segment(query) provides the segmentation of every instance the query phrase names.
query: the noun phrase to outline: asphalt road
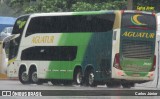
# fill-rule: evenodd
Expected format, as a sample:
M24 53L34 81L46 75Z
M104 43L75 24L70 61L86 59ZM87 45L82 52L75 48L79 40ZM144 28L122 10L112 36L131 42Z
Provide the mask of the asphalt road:
M121 87L117 88L107 88L107 86L103 85L95 87L91 87L81 86L71 85L65 86L61 85L55 86L50 83L45 83L42 85L38 85L34 84L24 85L19 82L20 81L14 80L0 80L0 88L1 92L0 95L2 95L2 91L11 91L12 95L12 97L8 96L1 96L0 99L22 99L21 95L22 96L25 96L23 99L138 99L136 98L145 99L159 99L160 97L160 91L156 91L159 90L160 90L160 89L159 85L157 88L154 84L154 82L155 81L142 84L137 84L136 87L132 87L131 89L125 89ZM136 95L139 93L147 93L149 92L158 93L159 96L155 95L151 96L145 95ZM31 93L31 92L38 92L37 97L31 95L30 94L28 98L28 93L32 94ZM18 96L19 95L15 93L21 92L20 96ZM26 93L27 95L27 97L26 95L22 93ZM127 96L128 95L130 96Z

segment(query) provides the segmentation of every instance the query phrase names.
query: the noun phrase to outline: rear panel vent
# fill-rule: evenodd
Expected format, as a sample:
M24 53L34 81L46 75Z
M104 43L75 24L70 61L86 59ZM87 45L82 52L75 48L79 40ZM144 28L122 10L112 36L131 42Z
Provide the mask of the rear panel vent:
M123 40L122 43L122 53L123 57L128 58L136 58L143 59L147 59L151 58L151 57L153 54L152 47L153 49L153 42L149 41L145 41L131 40Z

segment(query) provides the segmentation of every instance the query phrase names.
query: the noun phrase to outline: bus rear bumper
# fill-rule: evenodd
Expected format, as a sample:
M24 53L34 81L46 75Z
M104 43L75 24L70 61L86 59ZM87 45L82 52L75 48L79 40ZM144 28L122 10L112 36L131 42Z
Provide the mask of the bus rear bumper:
M124 71L114 68L112 70L112 78L115 79L127 80L140 81L145 81L143 80L148 81L150 81L154 79L154 72L152 71L153 72L148 72L148 74L144 76L141 76L137 73L133 74L133 76L131 76L127 75Z

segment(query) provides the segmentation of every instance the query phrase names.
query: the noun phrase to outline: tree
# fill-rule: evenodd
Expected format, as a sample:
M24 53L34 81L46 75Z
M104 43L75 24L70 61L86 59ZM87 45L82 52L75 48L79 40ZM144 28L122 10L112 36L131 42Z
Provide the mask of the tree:
M51 12L64 11L62 12L69 11L76 11L97 10L111 10L128 9L126 8L130 9L137 10L137 6L154 6L155 10L154 8L155 11L160 11L159 6L160 8L160 0L125 0L4 0L9 2L6 3L11 7L17 11L15 12L26 13L43 12Z
M132 10L133 8L133 0L127 0L127 4L128 2L127 6L127 10Z
M41 1L36 3L34 6L32 5L26 8L25 8L24 12L25 10L25 13L29 13L40 12L51 12L66 11L67 9L67 2L64 0L41 0Z
M104 2L98 3L94 3L80 2L76 2L76 3L72 5L71 11L90 11L95 10L93 11L100 10L115 10L126 9L126 5L125 7L126 3L127 2L120 2L114 1L116 2L107 2L109 3Z
M4 3L4 0L1 0L1 4Z
M60 12L73 11L87 11L105 10L113 10L126 9L126 1L124 0L36 0L36 2L32 4L33 0L7 0L10 7L11 7L17 11L18 13L18 11L22 13L27 13L44 12L57 12L62 11Z

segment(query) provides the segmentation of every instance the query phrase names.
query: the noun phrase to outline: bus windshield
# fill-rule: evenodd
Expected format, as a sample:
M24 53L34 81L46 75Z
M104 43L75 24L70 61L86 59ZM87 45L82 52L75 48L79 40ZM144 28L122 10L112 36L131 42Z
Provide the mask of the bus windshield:
M15 57L16 57L17 53L18 53L18 49L22 35L25 25L29 16L25 16L18 18L15 23L13 29L12 34L14 38L15 35L15 39L12 39L10 42L10 47L9 50L10 48L9 55L9 59L11 59ZM16 36L16 34L19 34L19 36Z
M14 25L12 34L21 34L22 33L27 20L29 16L24 16L19 18L18 18L15 24Z
M122 28L133 28L137 29L135 28L139 29L152 30L156 30L156 20L154 15L147 14L137 13L139 14L135 13L124 13L122 16Z

